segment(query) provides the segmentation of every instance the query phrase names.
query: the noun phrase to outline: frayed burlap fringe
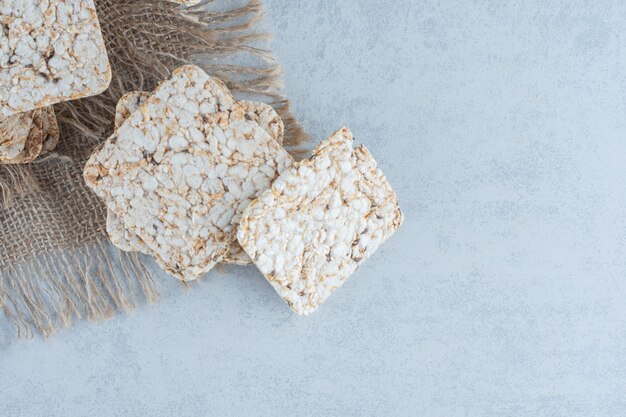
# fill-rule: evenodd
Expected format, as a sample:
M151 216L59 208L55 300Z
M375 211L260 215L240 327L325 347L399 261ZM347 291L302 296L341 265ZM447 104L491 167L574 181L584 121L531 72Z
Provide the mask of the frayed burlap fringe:
M269 52L257 46L268 35L251 32L263 14L260 0L250 0L238 6L227 0L205 0L195 7L183 8L164 0L95 0L113 72L112 86L104 93L95 97L55 105L61 132L61 141L55 154L25 166L0 166L0 307L15 325L19 336L28 337L38 333L46 337L78 318L97 320L109 317L116 311L129 311L142 301L155 301L159 293L137 255L122 253L110 247L105 230L106 207L82 182L82 168L91 151L112 133L115 106L121 95L134 90L150 91L176 67L189 63L200 65L210 74L223 80L235 94L262 100L275 106L286 124L285 144L295 155L307 136L289 111L288 103L281 93L280 69Z
M7 208L15 202L16 198L30 192L35 192L39 190L39 184L31 173L29 165L5 165L0 171L0 210Z
M60 327L66 327L76 318L86 318L90 320L99 320L109 318L116 311L129 311L136 307L138 298L145 299L152 304L157 301L159 294L153 281L137 254L129 254L117 251L117 257L111 257L103 242L68 253L62 251L43 255L28 263L10 267L0 273L0 305L11 322L16 326L18 337L33 338L35 331L46 338Z

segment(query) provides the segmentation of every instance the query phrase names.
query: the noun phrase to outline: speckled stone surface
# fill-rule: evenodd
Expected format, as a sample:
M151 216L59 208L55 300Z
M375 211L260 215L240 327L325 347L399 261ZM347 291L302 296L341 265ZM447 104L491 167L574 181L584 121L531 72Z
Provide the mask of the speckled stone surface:
M338 126L348 125L373 154L398 195L406 219L403 225L318 312L304 319L292 313L255 268L228 266L223 274L215 270L188 292L153 267L164 285L162 302L99 324L82 322L47 341L18 342L0 334L0 415L5 416L289 416L524 416L618 416L626 414L626 157L626 29L626 6L617 1L595 2L454 2L403 0L311 1L267 0L267 27L274 32L273 49L285 68L287 91L307 129L320 140Z

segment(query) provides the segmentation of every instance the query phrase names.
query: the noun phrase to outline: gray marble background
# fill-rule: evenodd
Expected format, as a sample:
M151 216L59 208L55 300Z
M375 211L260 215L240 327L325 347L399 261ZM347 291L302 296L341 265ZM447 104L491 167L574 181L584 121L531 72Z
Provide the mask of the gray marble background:
M267 0L267 27L275 33L273 48L285 69L288 95L305 126L318 140L347 124L373 153L398 193L407 218L404 225L317 313L305 319L293 315L254 268L228 267L224 273L213 272L193 290L183 291L163 274L163 301L100 324L80 323L48 341L4 342L0 345L0 416L408 416L626 416L626 7L622 2L538 1L517 2L388 0L384 1Z

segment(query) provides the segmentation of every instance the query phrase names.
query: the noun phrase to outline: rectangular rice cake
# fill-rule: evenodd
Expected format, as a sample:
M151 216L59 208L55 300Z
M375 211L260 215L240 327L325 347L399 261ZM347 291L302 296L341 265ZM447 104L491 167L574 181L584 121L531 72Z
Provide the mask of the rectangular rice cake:
M60 102L98 94L105 90L110 83L111 73L108 59L93 0L0 0L0 118L6 117L44 107Z
M319 145L311 159L300 161L286 171L273 183L272 187L249 205L243 214L238 231L239 242L269 282L295 312L305 315L314 311L401 225L403 218L396 195L366 147L353 148L353 137L350 131L344 128Z

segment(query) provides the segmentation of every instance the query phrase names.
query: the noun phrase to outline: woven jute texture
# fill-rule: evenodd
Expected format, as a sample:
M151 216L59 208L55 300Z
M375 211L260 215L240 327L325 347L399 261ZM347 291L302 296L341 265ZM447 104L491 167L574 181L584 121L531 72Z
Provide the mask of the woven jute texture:
M288 103L281 95L280 70L268 51L257 46L267 35L255 32L255 25L263 15L260 0L243 3L204 0L199 5L187 8L162 0L97 0L96 4L114 76L110 88L99 96L55 105L61 131L61 141L55 153L25 166L0 166L0 307L17 328L18 335L29 337L36 333L45 336L81 317L96 320L111 316L115 311L132 309L139 302L155 302L158 297L157 287L137 255L119 252L109 245L105 229L106 207L85 185L81 176L84 163L94 148L112 133L115 105L124 93L136 90L150 91L175 68L186 63L197 63L210 74L223 80L236 95L252 96L276 106L286 125L286 145L295 152L306 136L288 110Z

